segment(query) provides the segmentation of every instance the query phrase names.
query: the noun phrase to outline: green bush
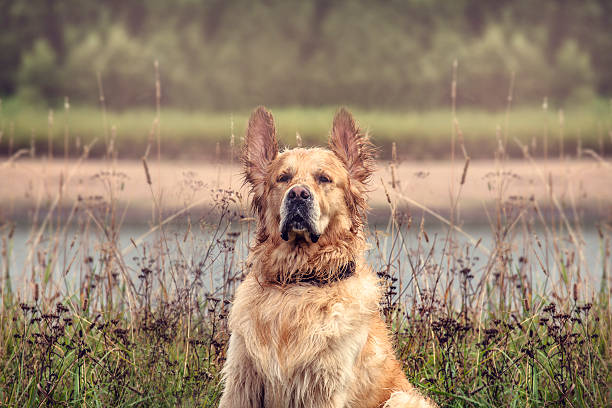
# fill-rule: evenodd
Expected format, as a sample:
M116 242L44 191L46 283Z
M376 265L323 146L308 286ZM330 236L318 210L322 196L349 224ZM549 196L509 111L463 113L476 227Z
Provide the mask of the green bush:
M559 50L556 56L556 63L553 72L551 83L551 87L554 93L564 100L570 99L584 101L592 98L594 93L593 82L594 84L594 74L591 67L589 55L579 49L579 45L574 40L567 40Z
M103 86L103 92L110 106L120 108L136 105L153 104L154 100L154 64L155 57L148 47L129 35L121 26L112 26L105 36L96 33L92 33L86 36L71 50L64 67L66 74L65 93L77 99L94 101L99 95L97 77L99 73Z
M39 39L34 44L31 50L24 54L21 66L18 73L18 80L19 86L18 90L20 98L32 103L39 103L44 99L48 100L56 97L64 82L55 52L50 46L47 41L43 39Z

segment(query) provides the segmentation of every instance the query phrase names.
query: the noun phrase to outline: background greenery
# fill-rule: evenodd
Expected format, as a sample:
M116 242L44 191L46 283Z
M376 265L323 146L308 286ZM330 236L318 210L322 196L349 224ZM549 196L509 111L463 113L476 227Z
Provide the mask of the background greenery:
M0 113L0 134L4 128L4 137L0 139L0 153L11 155L22 149L31 149L29 155L45 154L51 141L55 156L63 156L66 150L71 157L80 154L81 147L96 140L90 153L96 156L104 155L111 137L122 158L142 156L148 144L153 142L157 128L153 125L156 115L154 108L136 107L120 111L101 112L99 108L76 104L67 110L61 106L51 114L42 107L12 99L5 102ZM516 140L530 147L530 153L537 156L558 156L563 145L564 154L575 157L582 153L578 150L590 148L602 156L610 152L612 136L607 133L612 129L612 107L607 101L596 100L561 111L526 105L513 108L507 124L505 111L488 112L474 107L460 109L457 113L462 137L472 158L490 158L507 133L508 139L506 150L512 157L523 157ZM390 158L394 142L402 159L448 158L452 125L450 108L438 108L420 112L385 109L367 109L349 106L361 127L370 132L382 158ZM187 111L173 106L162 110L160 128L164 157L199 158L204 157L235 161L251 109L240 109L233 112L215 111ZM336 106L316 107L272 107L280 142L291 147L296 145L296 134L300 135L305 145L325 145Z
M313 106L346 104L367 109L405 108L424 109L449 105L453 60L459 60L458 105L495 109L505 106L512 72L516 72L514 103L541 103L545 96L556 106L612 94L612 2L605 0L516 0L480 1L476 0L298 1L274 0L256 1L190 0L160 1L120 0L100 2L91 0L0 0L0 50L0 96L18 95L24 101L60 105L67 95L72 101L96 103L99 95L96 76L99 72L110 109L155 105L154 60L159 60L163 105L181 108L227 110L248 108L261 103L274 106L299 105Z

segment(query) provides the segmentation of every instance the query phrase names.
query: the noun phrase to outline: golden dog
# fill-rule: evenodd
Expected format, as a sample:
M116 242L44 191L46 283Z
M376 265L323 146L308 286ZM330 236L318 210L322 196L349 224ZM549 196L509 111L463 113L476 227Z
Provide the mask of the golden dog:
M229 319L231 334L223 374L225 389L220 404L221 408L249 407L435 407L434 403L422 396L409 384L394 354L385 324L380 315L381 288L375 275L365 262L363 254L365 245L363 229L365 217L367 184L374 168L373 148L367 137L361 134L350 113L342 108L335 116L329 142L330 150L319 148L298 148L279 152L272 115L260 106L252 115L249 122L242 157L245 178L251 187L253 208L258 218L256 241L247 260L249 272L237 291Z

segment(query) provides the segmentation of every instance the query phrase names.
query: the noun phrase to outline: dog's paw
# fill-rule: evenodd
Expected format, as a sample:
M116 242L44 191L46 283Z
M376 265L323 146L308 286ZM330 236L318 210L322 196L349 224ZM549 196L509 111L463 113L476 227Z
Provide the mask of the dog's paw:
M391 396L384 405L383 408L436 408L437 405L425 397L415 392L396 391L398 392L392 392Z

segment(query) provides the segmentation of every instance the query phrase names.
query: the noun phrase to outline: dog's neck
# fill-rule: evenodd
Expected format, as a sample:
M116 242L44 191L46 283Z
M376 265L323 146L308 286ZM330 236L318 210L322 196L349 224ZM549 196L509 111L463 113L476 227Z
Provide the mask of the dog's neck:
M300 271L291 275L284 281L275 282L282 286L297 284L308 284L320 287L344 280L352 277L355 273L355 261L350 261L338 267L335 271L317 270Z
M259 264L251 269L257 271L259 281L280 286L301 283L309 283L319 286L344 280L354 274L356 262L360 257L364 248L365 241L361 232L355 234L348 232L329 236L323 235L320 241L313 244L286 242L278 238L270 237L265 241L256 244L251 253L250 262Z

